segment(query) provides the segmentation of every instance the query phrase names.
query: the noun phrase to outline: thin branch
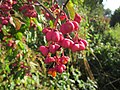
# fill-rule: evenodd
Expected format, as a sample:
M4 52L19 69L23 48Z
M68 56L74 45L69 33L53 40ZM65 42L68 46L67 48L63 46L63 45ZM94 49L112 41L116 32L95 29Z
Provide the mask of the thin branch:
M52 13L43 5L38 1L35 5L38 5L42 7L55 21L56 19Z
M66 6L69 1L70 0L67 0L63 6L63 9L67 7Z
M105 85L104 86L103 88L110 84L112 84L118 81L120 81L120 78L119 78L115 80L110 82Z

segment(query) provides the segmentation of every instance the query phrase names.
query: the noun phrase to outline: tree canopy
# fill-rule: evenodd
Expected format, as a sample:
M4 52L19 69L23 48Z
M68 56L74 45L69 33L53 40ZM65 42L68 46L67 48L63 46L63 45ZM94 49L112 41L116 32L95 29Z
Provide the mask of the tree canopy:
M114 26L113 27L118 23L120 23L120 7L117 9L116 9L114 13L111 17L110 26Z

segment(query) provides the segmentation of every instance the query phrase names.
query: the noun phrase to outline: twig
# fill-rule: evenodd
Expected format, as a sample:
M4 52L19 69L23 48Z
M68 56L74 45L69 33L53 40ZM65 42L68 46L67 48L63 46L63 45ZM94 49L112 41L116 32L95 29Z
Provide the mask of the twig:
M118 81L120 81L120 78L119 78L115 80L110 82L105 85L104 86L103 88L110 84L112 84Z
M56 19L52 13L43 5L38 1L35 5L37 5L41 6L51 17L52 17L55 21ZM39 4L37 4L37 3L38 3Z
M70 0L67 0L63 6L63 9L67 7L66 6L69 1Z

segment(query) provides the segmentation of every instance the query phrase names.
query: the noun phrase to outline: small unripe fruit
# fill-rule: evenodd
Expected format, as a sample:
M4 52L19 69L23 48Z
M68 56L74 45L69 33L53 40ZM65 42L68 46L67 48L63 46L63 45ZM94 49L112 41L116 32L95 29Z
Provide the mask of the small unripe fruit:
M22 64L22 65L19 66L22 68L26 67Z
M47 56L49 52L48 48L45 46L40 46L39 49L45 57L46 56Z

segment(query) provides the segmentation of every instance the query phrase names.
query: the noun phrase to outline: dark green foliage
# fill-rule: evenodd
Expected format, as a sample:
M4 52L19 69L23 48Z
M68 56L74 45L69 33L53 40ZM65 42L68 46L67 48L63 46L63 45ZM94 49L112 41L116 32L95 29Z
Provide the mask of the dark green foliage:
M117 23L120 23L120 8L119 8L117 9L116 9L114 13L111 17L110 26L114 27Z
M93 18L95 19L90 20L90 27L91 25L89 32L90 34L89 39L91 40L90 45L90 46L92 49L91 53L92 54L88 55L88 60L90 60L89 62L94 75L97 81L98 85L98 89L101 90L116 90L120 88L119 86L120 82L119 78L120 74L120 47L119 49L120 45L119 36L120 36L119 31L119 24L116 28L110 29L109 26L109 22L105 22L108 20L97 18Z

